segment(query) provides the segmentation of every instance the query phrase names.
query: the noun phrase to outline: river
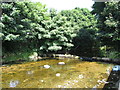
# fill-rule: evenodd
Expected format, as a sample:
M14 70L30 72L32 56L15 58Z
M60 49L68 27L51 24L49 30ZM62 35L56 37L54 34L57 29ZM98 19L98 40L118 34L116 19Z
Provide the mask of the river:
M92 62L82 61L78 59L70 59L66 58L64 59L59 59L61 60L56 59L52 59L39 61L35 62L28 62L21 64L6 65L1 67L0 68L1 70L2 68L2 87L5 88L103 88L108 78L111 71L113 65L111 64L102 63L96 62ZM47 66L49 67L44 67Z

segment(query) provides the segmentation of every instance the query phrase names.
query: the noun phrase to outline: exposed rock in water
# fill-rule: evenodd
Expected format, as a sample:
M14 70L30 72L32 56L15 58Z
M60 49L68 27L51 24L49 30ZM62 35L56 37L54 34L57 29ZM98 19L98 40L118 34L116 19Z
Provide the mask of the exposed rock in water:
M42 67L46 68L50 68L50 65L45 65Z
M57 64L62 65L66 64L64 63L66 62L60 62Z
M60 73L58 73L55 75L59 77L60 75Z

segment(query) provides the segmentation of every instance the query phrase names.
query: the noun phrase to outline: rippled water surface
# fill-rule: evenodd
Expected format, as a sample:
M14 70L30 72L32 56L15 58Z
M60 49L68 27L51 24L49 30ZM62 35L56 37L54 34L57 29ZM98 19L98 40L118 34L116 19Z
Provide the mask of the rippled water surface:
M71 59L57 60L53 59L51 60L47 60L35 62L30 62L22 64L15 64L10 66L6 66L0 67L1 69L2 67L2 87L5 88L97 88L103 88L108 78L109 74L111 70L112 65L110 64L101 63L95 62L84 62L77 59ZM64 63L61 65L57 64L60 62ZM45 67L50 66L47 68ZM105 82L102 82L103 81Z

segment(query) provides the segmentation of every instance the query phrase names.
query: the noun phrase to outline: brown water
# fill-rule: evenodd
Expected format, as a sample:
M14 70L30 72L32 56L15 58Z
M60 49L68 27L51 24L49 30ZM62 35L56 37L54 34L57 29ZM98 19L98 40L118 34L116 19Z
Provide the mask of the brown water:
M94 88L92 87L102 88L106 84L102 82L100 83L99 81L104 79L106 82L109 75L109 70L111 71L112 64L105 64L94 62L84 62L77 59L71 59L57 60L53 59L51 60L47 60L35 62L29 62L22 64L15 64L10 66L6 66L0 67L1 70L2 68L2 87L5 88ZM45 65L50 65L50 68L46 68L42 67ZM59 62L65 62L65 64L63 65L58 65Z

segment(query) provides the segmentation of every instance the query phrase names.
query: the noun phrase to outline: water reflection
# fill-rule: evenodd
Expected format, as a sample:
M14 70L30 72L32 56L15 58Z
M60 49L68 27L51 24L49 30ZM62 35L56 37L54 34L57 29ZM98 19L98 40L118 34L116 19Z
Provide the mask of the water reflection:
M18 85L19 81L17 80L11 80L9 86L10 87L16 87Z

